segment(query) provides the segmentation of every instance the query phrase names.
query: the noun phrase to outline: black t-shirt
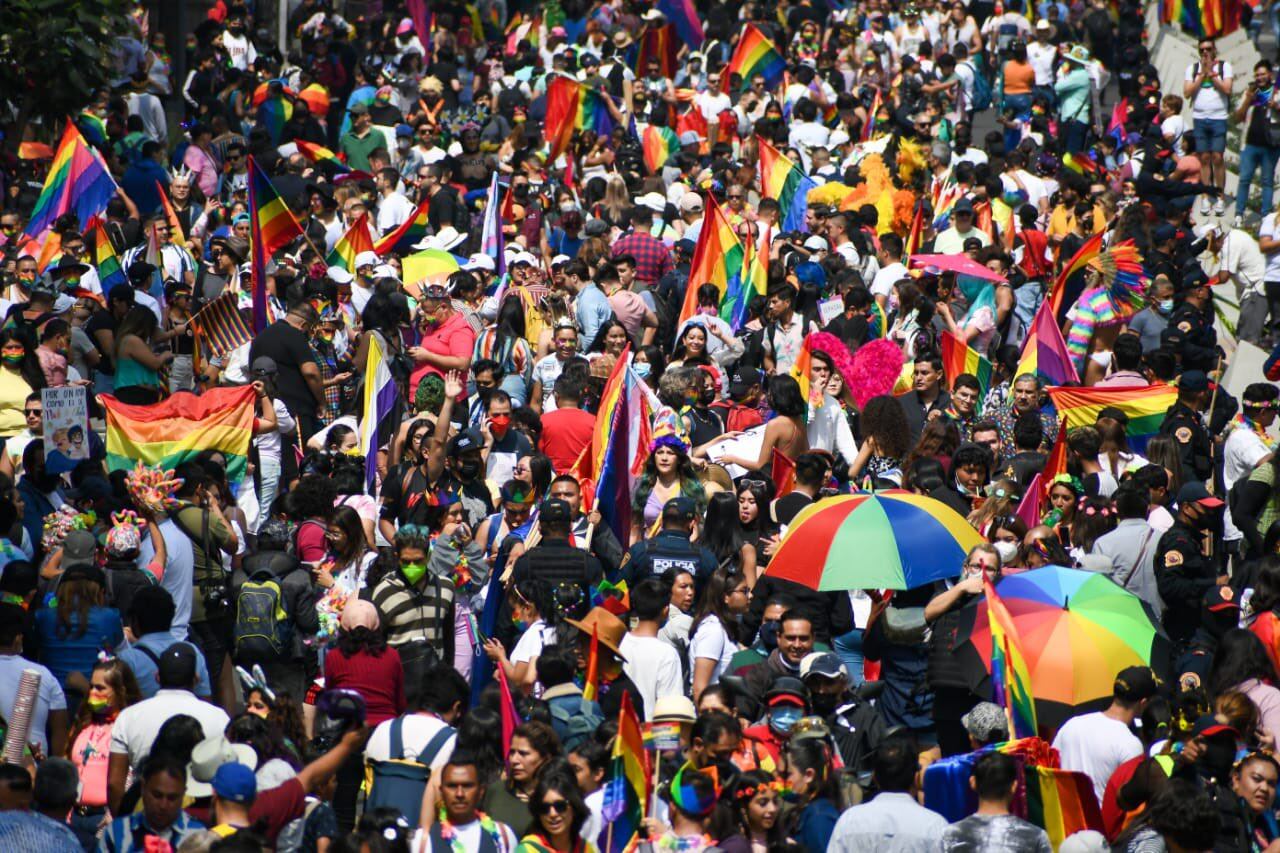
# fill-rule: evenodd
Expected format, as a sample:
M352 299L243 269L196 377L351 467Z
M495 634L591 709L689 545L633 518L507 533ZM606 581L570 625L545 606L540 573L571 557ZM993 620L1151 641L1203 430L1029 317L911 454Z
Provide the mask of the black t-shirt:
M266 356L272 358L277 366L276 389L280 398L294 416L314 414L318 403L302 375L301 367L315 361L307 336L283 319L270 325L254 339L249 352L249 364L259 357Z
M869 330L869 326L866 316L857 313L851 318L842 313L827 324L823 331L836 336L849 347L851 352L859 348L865 341Z
M455 189L449 187L444 187L431 196L428 214L429 222L437 233L445 226L453 226L460 232L466 232L466 212Z
M788 525L796 515L814 500L801 491L794 491L774 501L773 508L773 521L780 525Z
M451 62L437 61L427 69L428 76L433 76L443 83L442 96L447 109L455 109L458 105L458 93L453 90L451 82L458 78L458 67Z
M105 351L95 335L97 331L106 330L112 332L113 337L118 325L118 321L109 309L98 309L85 324L84 330L100 353L102 359L96 369L107 375L114 375L114 367L111 353Z
M1268 89L1263 92L1255 94L1246 132L1245 143L1249 145L1260 146L1269 146L1266 131L1269 108L1266 103L1274 96L1272 89Z

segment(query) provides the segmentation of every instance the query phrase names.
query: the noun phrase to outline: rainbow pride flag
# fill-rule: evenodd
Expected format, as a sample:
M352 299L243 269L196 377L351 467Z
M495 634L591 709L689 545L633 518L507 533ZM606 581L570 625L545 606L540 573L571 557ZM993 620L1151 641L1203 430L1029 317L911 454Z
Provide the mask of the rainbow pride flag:
M337 172L344 173L351 171L349 167L331 150L324 146L297 139L293 140L299 152L311 162L319 165L323 164L333 167Z
M616 122L606 102L607 94L587 87L574 79L563 76L557 76L548 84L546 96L546 114L544 125L550 147L549 160L553 160L566 150L575 130L592 129L602 136L612 134Z
M806 215L807 198L809 193L818 184L806 175L798 164L794 163L763 138L758 137L760 177L765 196L776 199L782 210L781 230L807 232Z
M1094 424L1102 408L1114 406L1128 415L1127 436L1132 451L1142 455L1150 438L1157 434L1168 410L1177 400L1177 388L1169 385L1151 385L1144 387L1129 388L1089 387L1049 387L1047 391L1060 416L1068 429Z
M337 242L326 258L326 263L330 266L339 266L345 270L354 274L356 268L355 259L360 253L375 250L367 213L361 214Z
M1037 310L1024 343L1016 375L1031 374L1038 376L1044 385L1079 385L1079 379L1075 366L1054 316L1051 303L1046 299Z
M96 220L92 229L94 237L93 261L98 273L100 289L105 296L113 286L127 283L127 279L118 257L101 221Z
M628 535L631 527L631 496L648 456L651 437L651 407L643 384L633 367L633 355L628 349L617 361L602 393L589 453L579 471L585 478L594 479L596 504L605 522L616 535Z
M657 0L656 7L674 28L679 40L689 46L690 50L697 50L705 42L705 34L697 11L692 0Z
M160 403L144 406L124 404L107 394L100 397L106 411L106 444L108 469L112 471L132 470L138 461L167 470L205 451L217 451L227 459L227 479L237 484L244 476L252 431L256 394L252 386L213 387L198 396L188 392L178 392Z
M771 249L771 242L767 236L758 248L750 239L743 243L744 255L742 285L740 292L732 296L733 304L733 315L727 321L736 332L748 321L748 307L754 298L766 294L768 281L768 266Z
M1053 285L1047 301L1051 304L1051 311L1054 318L1060 320L1063 315L1063 303L1067 280L1077 273L1085 269L1089 262L1100 255L1102 247L1103 233L1099 233L1086 240L1072 258L1064 265Z
M24 141L19 144L18 151L18 159L31 160L52 159L55 155L54 150L46 144L34 141Z
M170 228L171 241L182 248L186 248L187 242L176 212L164 187L160 182L155 182L157 191L166 220Z
M254 158L250 156L248 166L248 196L250 223L252 300L254 332L260 332L267 324L266 260L274 253L304 232L302 228Z
M1102 825L1100 809L1090 778L1082 772L1039 766L1025 768L1026 820L1045 829L1054 850L1058 849L1064 839L1075 833L1089 829L1100 829Z
M789 374L798 384L801 394L808 404L805 414L805 420L808 420L809 412L822 405L824 389L813 387L811 383L812 346L813 336L809 335L804 338L800 351L793 364Z
M720 293L720 317L729 323L738 311L737 302L743 295L742 280L745 257L745 251L725 213L712 196L707 196L703 225L694 250L689 281L679 319L681 324L697 313L697 289L700 284L713 283Z
M618 719L618 733L614 740L610 764L603 783L602 817L610 830L604 834L605 841L600 853L622 853L633 848L646 813L650 794L649 781L651 777L641 724L629 696L624 693Z
M966 373L976 377L981 387L978 404L979 410L990 386L993 370L991 362L949 331L941 332L940 347L946 380L951 385L960 374Z
M722 77L722 88L727 94L730 84L730 78L735 72L741 76L741 90L745 91L750 85L751 78L758 74L764 75L767 88L772 89L781 81L786 65L783 56L772 42L754 24L747 24Z
M1011 735L1015 738L1034 737L1037 733L1036 712L1029 671L1016 625L990 580L984 577L984 591L988 607L988 616L992 641L992 685L994 702L1005 709Z
M587 665L582 693L582 698L587 701L596 701L598 696L599 676L599 639L597 627L593 626L587 661Z
M663 76L669 79L674 77L677 69L677 57L679 46L677 34L672 23L656 28L646 28L640 37L636 58L635 74L637 78L642 78L647 72L647 64L650 59L657 59Z
M643 132L642 139L642 145L644 162L647 169L651 174L657 174L667 162L671 156L679 147L678 138L674 131L669 128L650 124Z
M373 251L381 257L392 252L403 254L413 251L413 247L425 237L428 227L429 198L424 198L408 219L390 233L376 241Z
M103 213L108 203L116 194L118 187L98 153L86 143L74 124L68 121L33 211L23 233L31 237L38 237L51 227L57 218L67 213L74 213L82 225Z
M481 243L480 251L495 261L495 275L501 276L506 273L504 241L502 230L502 207L499 175L496 169L492 176L486 199L483 215Z
M291 119L293 112L293 102L283 97L268 97L257 107L256 116L256 121L259 126L265 129L274 145L280 144L286 123Z

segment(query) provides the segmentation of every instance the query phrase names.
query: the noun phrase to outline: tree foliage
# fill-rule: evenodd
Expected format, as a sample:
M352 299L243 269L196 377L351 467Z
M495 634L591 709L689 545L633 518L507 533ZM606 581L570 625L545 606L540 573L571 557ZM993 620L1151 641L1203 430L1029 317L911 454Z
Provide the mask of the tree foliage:
M43 135L54 137L61 132L63 117L75 115L88 104L95 88L110 83L115 65L113 53L117 39L130 33L133 24L126 16L128 0L4 0L0 5L0 96L6 103L5 121L13 120L6 137L14 145L28 122L39 121L48 129Z

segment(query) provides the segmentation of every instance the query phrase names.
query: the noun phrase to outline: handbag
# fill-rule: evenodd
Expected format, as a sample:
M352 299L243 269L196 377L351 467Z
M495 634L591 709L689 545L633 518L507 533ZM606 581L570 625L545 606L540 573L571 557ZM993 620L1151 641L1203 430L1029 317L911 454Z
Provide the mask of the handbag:
M898 607L891 604L882 613L884 637L891 643L903 645L916 645L924 642L927 625L924 614L926 609L922 606L916 607Z

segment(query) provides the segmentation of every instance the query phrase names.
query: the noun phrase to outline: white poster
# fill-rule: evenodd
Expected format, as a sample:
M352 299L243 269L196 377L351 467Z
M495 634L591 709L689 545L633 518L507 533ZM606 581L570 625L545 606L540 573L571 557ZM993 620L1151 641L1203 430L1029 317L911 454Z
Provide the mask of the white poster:
M89 419L87 403L87 389L83 386L65 386L54 388L46 388L41 391L43 410L43 437L47 467L54 472L68 471L80 460L89 458Z

